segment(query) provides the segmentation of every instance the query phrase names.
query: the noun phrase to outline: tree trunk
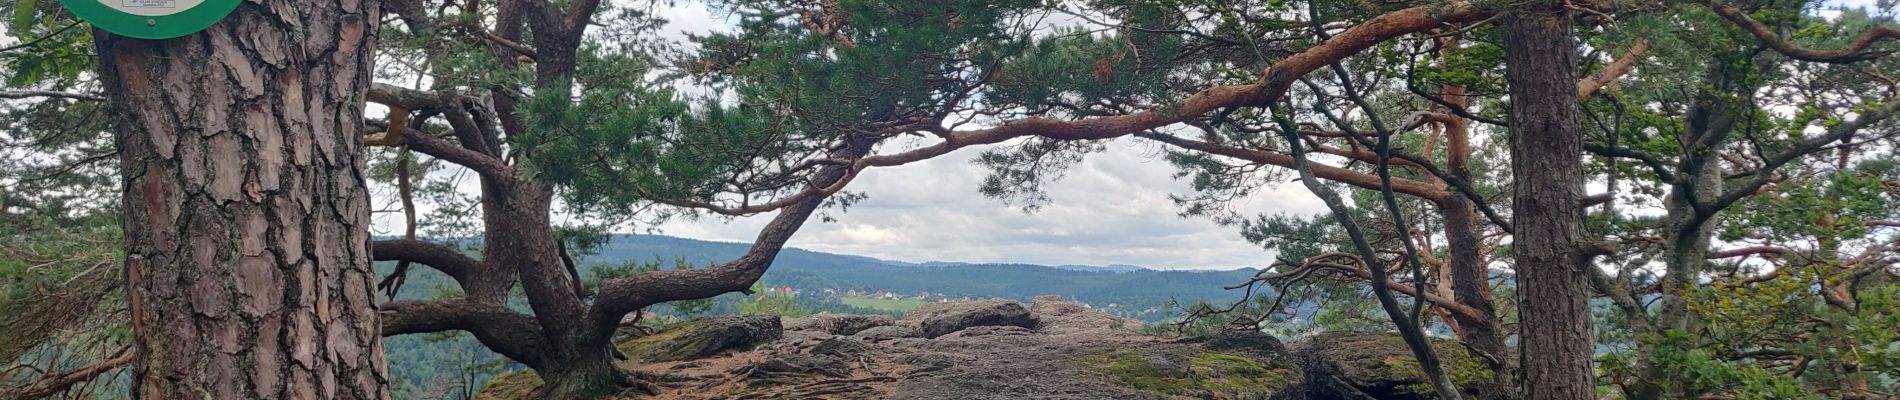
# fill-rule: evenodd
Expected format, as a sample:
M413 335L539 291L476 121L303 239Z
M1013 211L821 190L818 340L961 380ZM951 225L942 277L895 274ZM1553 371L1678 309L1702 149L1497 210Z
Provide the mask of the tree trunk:
M1505 40L1506 76L1509 87L1515 230L1513 241L1521 308L1522 385L1526 399L1586 400L1593 398L1592 345L1585 269L1591 267L1582 228L1582 132L1575 84L1577 51L1572 24L1562 3L1548 1L1519 8L1508 18Z
M536 370L537 375L543 379L543 386L535 393L537 399L589 399L619 392L640 385L613 364L613 357L603 350L597 354L582 355L564 360L558 365L550 365Z
M1507 398L1512 387L1512 369L1506 360L1507 348L1500 333L1489 283L1489 270L1482 254L1482 225L1472 200L1462 195L1452 194L1438 204L1445 224L1444 229L1449 252L1450 283L1455 302L1481 312L1485 319L1476 319L1453 313L1453 319L1461 327L1460 338L1468 347L1484 355L1484 362L1495 374L1489 387L1480 388L1486 399ZM1446 142L1446 168L1449 176L1464 182L1472 182L1470 164L1469 121L1462 118L1452 118L1444 123ZM1467 105L1463 86L1447 85L1442 92L1446 100L1460 107Z
M122 162L126 272L136 352L131 394L145 399L248 398L317 399L387 399L389 392L367 248L368 199L363 182L362 119L378 19L378 2L246 2L223 21L198 34L162 41L137 40L98 32L101 80L115 110L113 123Z
M1660 306L1652 332L1637 332L1641 336L1657 337L1671 331L1687 333L1694 338L1698 319L1689 308L1687 298L1705 267L1714 231L1713 216L1718 210L1698 210L1695 204L1712 204L1722 192L1722 173L1715 148L1720 146L1734 130L1739 118L1738 109L1746 106L1728 98L1729 94L1750 93L1756 88L1733 76L1761 72L1734 68L1756 69L1744 59L1720 57L1710 63L1705 78L1706 88L1696 93L1685 122L1685 134L1680 137L1681 155L1676 178L1664 200L1666 213L1665 262L1666 272L1661 281ZM1626 387L1630 399L1637 400L1696 397L1691 384L1676 373L1657 363L1654 357L1657 351L1653 342L1644 342L1636 360L1641 379ZM1668 343L1680 351L1692 350L1698 343Z

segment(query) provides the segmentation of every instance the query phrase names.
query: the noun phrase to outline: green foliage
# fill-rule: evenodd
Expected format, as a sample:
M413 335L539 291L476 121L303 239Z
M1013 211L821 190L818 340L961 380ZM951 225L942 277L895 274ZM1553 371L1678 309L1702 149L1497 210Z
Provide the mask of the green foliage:
M1662 367L1677 374L1678 378L1663 383L1668 386L1679 382L1697 386L1704 390L1720 388L1734 393L1737 399L1820 399L1824 397L1786 376L1769 372L1760 366L1742 362L1719 359L1709 349L1693 348L1683 352L1681 344L1691 342L1687 335L1678 331L1672 331L1665 337L1656 339L1660 349L1652 359ZM1604 363L1614 374L1629 362L1626 353L1605 357Z
M750 301L742 304L739 310L741 314L775 314L787 317L793 317L806 316L812 314L810 310L796 301L797 295L780 291L761 282L756 282L752 289L753 293Z
M903 313L925 304L925 300L916 298L887 299L863 297L843 297L839 299L843 304L855 307L867 308L885 310L899 313Z
M0 366L0 391L58 372L106 360L131 342L119 265L122 258L122 235L112 219L105 217L59 217L34 213L11 214L0 208L0 327ZM93 393L83 398L106 398L123 395L122 388L110 378L75 384L72 394Z

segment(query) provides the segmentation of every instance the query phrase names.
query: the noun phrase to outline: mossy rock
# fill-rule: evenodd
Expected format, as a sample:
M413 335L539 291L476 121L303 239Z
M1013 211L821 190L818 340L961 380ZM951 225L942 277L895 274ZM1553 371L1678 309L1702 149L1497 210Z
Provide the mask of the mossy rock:
M1291 345L1293 358L1307 374L1308 397L1317 398L1414 400L1431 397L1432 390L1410 349L1401 337L1390 333L1325 332ZM1462 344L1454 340L1434 339L1432 343L1450 380L1470 395L1481 395L1473 390L1491 380L1493 372Z
M729 350L747 350L758 344L778 339L783 333L778 315L760 315L708 317L675 325L654 334L622 342L617 346L632 362L643 362L682 361L710 357Z
M1090 361L1097 363L1097 370L1108 375L1126 387L1173 397L1219 399L1276 399L1297 398L1300 374L1294 369L1270 365L1271 360L1263 360L1249 354L1190 348L1181 352L1121 350L1099 356Z
M534 372L527 370L522 370L499 375L492 379L477 393L476 400L515 400L530 399L536 390L540 388L543 383Z

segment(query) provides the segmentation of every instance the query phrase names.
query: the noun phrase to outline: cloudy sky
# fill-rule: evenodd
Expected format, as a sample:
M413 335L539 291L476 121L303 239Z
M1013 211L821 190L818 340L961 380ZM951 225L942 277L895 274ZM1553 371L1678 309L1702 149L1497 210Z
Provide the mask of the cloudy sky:
M1130 264L1161 268L1234 268L1264 265L1271 255L1240 238L1237 228L1220 226L1202 218L1179 218L1168 193L1187 193L1187 186L1170 178L1174 168L1159 157L1155 146L1128 139L1110 143L1110 151L1092 156L1049 187L1052 202L1032 213L977 193L985 170L969 162L978 152L971 150L908 165L867 171L847 189L870 195L830 224L813 220L791 241L794 247L909 261L1024 262L1046 264ZM749 241L770 215L727 221L712 219L663 225L664 234L723 241ZM1288 184L1246 200L1237 206L1247 214L1284 211L1308 213L1325 209L1322 203L1298 184Z

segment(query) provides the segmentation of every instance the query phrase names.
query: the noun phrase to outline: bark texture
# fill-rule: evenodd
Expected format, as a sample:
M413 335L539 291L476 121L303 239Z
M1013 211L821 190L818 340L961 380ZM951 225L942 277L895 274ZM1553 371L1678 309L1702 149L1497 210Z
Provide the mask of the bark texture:
M377 2L345 1L248 2L207 31L164 41L138 40L97 32L102 82L115 110L113 123L123 167L127 281L135 342L132 396L147 399L387 399L389 392L376 308L372 298L367 228L369 209L362 174L363 110L379 14Z
M1514 188L1514 255L1521 300L1521 324L1522 384L1525 399L1540 400L1551 399L1584 400L1593 398L1592 343L1589 326L1588 290L1584 273L1591 260L1582 228L1582 135L1576 85L1577 48L1572 23L1562 2L1540 2L1517 9L1507 20L1505 46Z

